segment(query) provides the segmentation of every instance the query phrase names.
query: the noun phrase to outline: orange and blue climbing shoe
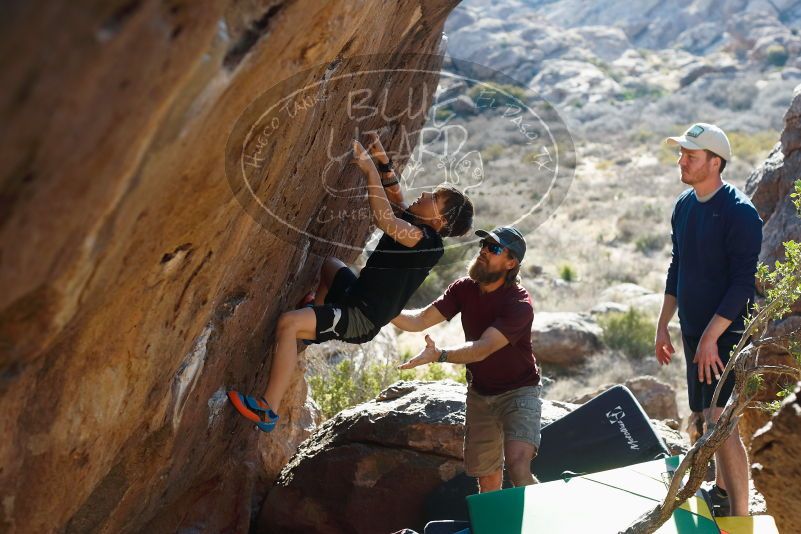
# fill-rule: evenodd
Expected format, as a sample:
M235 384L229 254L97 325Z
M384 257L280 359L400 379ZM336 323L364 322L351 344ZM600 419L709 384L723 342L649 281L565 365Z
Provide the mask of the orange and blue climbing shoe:
M264 432L270 432L274 429L279 417L269 406L267 402L264 398L258 399L248 396L243 395L237 391L231 390L227 394L230 401L239 414L256 424L257 428Z

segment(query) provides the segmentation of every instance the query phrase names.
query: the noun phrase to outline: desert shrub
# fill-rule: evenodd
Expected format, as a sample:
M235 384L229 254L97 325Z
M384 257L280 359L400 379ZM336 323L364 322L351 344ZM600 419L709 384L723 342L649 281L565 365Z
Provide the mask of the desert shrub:
M643 358L652 351L655 328L655 324L651 321L640 311L633 308L625 313L610 314L601 318L599 322L603 330L603 341L609 349L617 350L631 358Z
M439 122L443 122L456 115L455 113L445 107L437 107L435 111L435 119Z
M727 134L731 143L733 156L744 160L752 165L761 161L767 157L773 147L779 141L779 132L767 130L749 133L735 131Z
M504 147L501 145L496 143L487 146L481 150L481 154L484 161L492 161L498 159L503 153Z
M467 93L470 98L476 103L478 109L484 108L508 106L512 106L519 107L526 104L528 97L525 88L507 84L487 83L489 84L477 84L470 88Z
M596 169L601 171L605 171L610 169L612 167L613 163L611 160L607 159L603 159L598 161L596 165Z
M635 247L638 252L645 254L660 250L664 247L666 240L665 236L661 235L641 235L635 242Z
M655 100L660 98L666 94L666 91L660 87L644 84L627 88L618 96L618 100L627 101L631 101L643 98L649 98Z
M368 364L361 370L356 369L352 360L346 358L330 368L326 372L310 377L308 381L314 398L320 408L323 418L327 419L347 408L374 398L382 389L394 381L391 373L387 373L387 366L377 363Z
M563 264L559 269L559 277L564 281L569 283L575 281L577 277L576 272L572 266L568 264Z
M783 67L789 58L788 50L782 44L775 44L768 47L766 51L766 60L768 64L778 67Z
M359 369L349 357L315 375L308 378L313 398L320 408L323 419L329 419L341 411L372 399L391 384L399 380L423 380L434 381L448 379L465 384L465 378L463 373L449 371L441 364L431 364L410 370L398 370L396 366L398 362L372 362ZM404 361L413 355L407 353L402 356Z

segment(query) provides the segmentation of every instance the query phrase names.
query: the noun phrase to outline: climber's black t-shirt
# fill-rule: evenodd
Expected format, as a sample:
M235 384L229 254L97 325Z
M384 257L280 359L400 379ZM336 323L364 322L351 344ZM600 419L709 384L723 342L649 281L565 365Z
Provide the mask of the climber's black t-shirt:
M422 283L443 254L443 244L441 236L429 226L417 223L411 214L404 212L400 217L406 221L414 224L425 234L414 247L406 247L385 234L381 238L377 246L368 259L357 280L349 291L351 299L378 328L387 324L401 312L411 296Z

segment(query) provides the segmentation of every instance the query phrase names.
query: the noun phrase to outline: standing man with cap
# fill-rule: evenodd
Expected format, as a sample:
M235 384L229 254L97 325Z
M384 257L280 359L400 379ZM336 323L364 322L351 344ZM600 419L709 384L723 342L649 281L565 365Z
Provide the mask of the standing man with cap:
M717 421L734 388L734 374L730 374L721 391L717 406L710 406L713 394L731 351L744 331L744 319L755 293L755 276L762 237L762 221L748 197L732 185L723 181L721 174L731 157L730 141L718 126L697 122L681 136L668 138L665 142L681 147L678 162L682 182L691 186L676 199L672 217L672 258L667 275L665 294L655 336L655 355L660 364L669 364L674 352L667 326L678 308L686 362L689 404L693 412L703 412L707 421ZM716 453L716 483L710 493L719 504L714 511L718 515L729 515L725 505L730 505L731 515L748 515L748 460L744 446L736 428Z
M466 363L468 383L464 453L467 474L478 478L480 492L501 489L504 459L512 482L516 487L536 482L530 470L530 464L539 447L541 418L540 376L531 345L533 308L529 294L520 284L518 272L526 250L524 238L515 227L500 227L489 232L477 230L476 235L482 238L479 253L469 266L468 276L454 281L437 300L423 309L403 312L391 322L402 330L418 332L452 318L460 312L466 342L457 346L441 347L426 334L426 347L415 357L400 366L403 370L434 362Z

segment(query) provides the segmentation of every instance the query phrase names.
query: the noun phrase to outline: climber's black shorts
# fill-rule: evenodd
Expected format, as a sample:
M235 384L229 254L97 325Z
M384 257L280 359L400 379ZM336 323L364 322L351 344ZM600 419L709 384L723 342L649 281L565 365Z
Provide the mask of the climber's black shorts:
M358 278L348 267L342 267L336 274L327 294L323 305L312 307L316 315L316 343L333 340L338 340L356 344L364 343L374 338L380 330L372 322L350 298L349 290Z
M694 412L701 412L710 407L713 395L718 382L713 376L711 384L698 382L698 365L693 362L697 349L700 337L682 335L687 373L688 397L690 409ZM724 365L728 362L733 347L740 340L741 334L724 333L717 341L718 354ZM717 407L724 407L731 395L735 384L735 372L730 372L723 386L717 403Z

